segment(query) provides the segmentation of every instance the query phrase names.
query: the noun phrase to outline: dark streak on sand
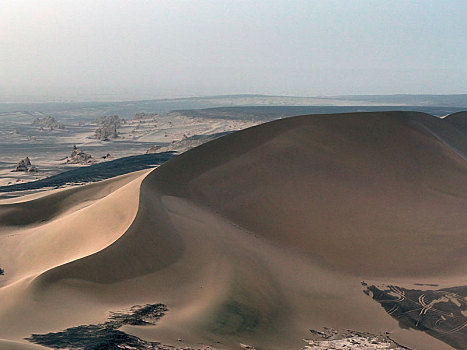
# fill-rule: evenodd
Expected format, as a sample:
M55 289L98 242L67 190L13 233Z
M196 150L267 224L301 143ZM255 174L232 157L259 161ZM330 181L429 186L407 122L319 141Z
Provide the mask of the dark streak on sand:
M31 342L55 349L65 349L69 348L73 349L92 350L108 349L112 350L127 349L143 350L150 349L162 350L174 348L165 346L157 342L149 342L128 334L118 329L125 325L153 325L168 311L165 305L161 304L148 304L143 306L135 305L125 312L112 312L105 323L94 325L83 325L66 329L62 332L42 334L34 334L30 337L25 339Z
M236 301L232 301L222 305L218 318L215 323L214 332L221 334L231 334L252 333L258 326L261 323L260 316L256 310L242 303Z
M434 290L423 290L407 289L391 285L383 286L365 286L364 292L375 300L380 303L383 308L404 327L423 331L457 349L466 349L467 339L467 317L465 316L467 308L467 286L462 286L450 288Z
M174 152L162 152L160 153L139 155L121 158L106 162L78 168L71 170L43 179L32 182L23 183L5 186L0 186L0 192L11 192L31 190L52 187L58 187L70 184L80 184L99 181L121 175L140 170L147 169L162 164L175 156Z

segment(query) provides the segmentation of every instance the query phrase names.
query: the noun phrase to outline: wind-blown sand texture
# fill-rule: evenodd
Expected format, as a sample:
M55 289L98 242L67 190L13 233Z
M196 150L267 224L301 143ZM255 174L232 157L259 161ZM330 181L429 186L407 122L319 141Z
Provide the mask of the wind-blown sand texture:
M0 349L36 349L31 341L46 338L49 345L55 335L106 326L111 312L130 309L133 305L163 305L165 315L150 324L120 322L115 336L129 339L142 348L164 349L168 347L202 349L299 349L310 346L310 329L345 329L379 335L386 333L399 344L414 349L451 349L449 345L415 327L409 328L387 313L378 300L372 300L366 287L383 284L410 289L463 289L467 284L466 268L467 188L466 137L448 120L413 112L378 112L294 117L260 125L215 140L184 153L152 171L142 171L82 187L58 191L26 201L0 204L0 266L5 272L0 281Z

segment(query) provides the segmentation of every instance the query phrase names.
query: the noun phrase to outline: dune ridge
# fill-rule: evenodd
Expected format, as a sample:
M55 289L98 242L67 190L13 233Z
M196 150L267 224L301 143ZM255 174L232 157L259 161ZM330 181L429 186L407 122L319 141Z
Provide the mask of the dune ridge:
M0 338L25 344L24 339L35 333L54 332L82 324L101 324L109 311L147 303L164 303L169 311L154 327L124 326L125 331L142 339L180 346L211 346L217 349L239 349L241 344L248 344L258 349L301 349L310 330L322 327L345 328L379 334L387 331L402 344L414 349L451 349L448 345L420 331L404 329L362 291L361 280L400 285L428 283L449 287L466 285L466 254L467 164L462 156L467 150L465 139L452 124L427 114L412 112L379 112L302 116L270 122L222 137L184 153L154 170L52 194L26 202L0 204L0 244L2 251L0 265L6 272L0 279L0 323Z

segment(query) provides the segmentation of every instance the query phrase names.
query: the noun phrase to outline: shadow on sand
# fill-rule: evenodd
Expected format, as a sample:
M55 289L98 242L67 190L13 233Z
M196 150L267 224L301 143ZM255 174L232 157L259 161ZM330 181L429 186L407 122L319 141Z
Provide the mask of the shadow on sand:
M160 350L173 349L173 347L167 347L157 342L149 342L128 334L118 329L125 325L154 325L168 311L165 305L161 304L148 304L143 306L137 305L130 308L129 310L121 312L112 312L105 323L94 325L83 325L66 329L62 332L42 334L34 334L27 338L28 341L54 349L72 349L93 350L108 349L112 350L131 349L139 350L154 349Z
M366 284L362 283L366 288L364 292L378 302L386 311L390 315L400 322L401 327L417 329L425 332L457 349L466 349L467 339L467 333L465 330L467 326L467 319L466 315L467 307L467 286L462 286L450 288L434 290L421 290L407 289L391 285L383 286L366 286Z

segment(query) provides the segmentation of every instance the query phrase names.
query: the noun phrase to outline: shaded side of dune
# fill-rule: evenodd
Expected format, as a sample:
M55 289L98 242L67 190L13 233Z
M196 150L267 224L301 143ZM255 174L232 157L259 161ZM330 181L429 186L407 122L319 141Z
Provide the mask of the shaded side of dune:
M143 186L156 186L167 194L188 198L221 213L240 226L278 243L314 257L330 267L358 274L414 275L440 273L465 262L464 255L467 197L466 179L467 169L465 160L459 153L467 153L467 143L452 132L443 120L423 113L407 112L385 112L303 116L275 121L232 134L208 143L181 155L148 176ZM425 249L412 249L422 242L427 242Z
M467 137L467 112L463 111L465 112L459 112L448 115L445 119L448 122L454 126L460 131Z

